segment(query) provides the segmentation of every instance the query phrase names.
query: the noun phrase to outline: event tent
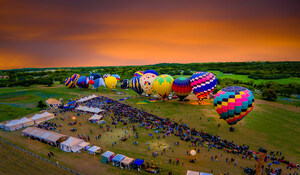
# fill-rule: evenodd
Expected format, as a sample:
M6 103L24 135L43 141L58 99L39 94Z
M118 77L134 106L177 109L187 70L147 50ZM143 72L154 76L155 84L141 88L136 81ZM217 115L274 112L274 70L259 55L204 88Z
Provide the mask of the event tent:
M212 175L214 174L200 172L193 171L187 170L187 174L185 175Z
M134 159L133 158L125 157L121 162L121 164L128 168L128 170L134 161Z
M99 96L97 96L93 94L93 95L86 97L84 97L78 100L79 103L88 101L97 97Z
M79 106L76 108L74 109L80 111L88 112L96 114L98 114L103 111L104 111L104 110L97 108L90 107L90 108L86 106L82 107L83 106Z
M90 118L88 119L90 123L96 123L96 122L101 120L103 117L104 116L95 114Z
M112 160L114 166L119 166L121 161L126 157L126 156L119 154L117 154Z
M92 154L100 153L101 148L97 146L93 146L89 148L88 151Z
M105 120L101 120L96 122L98 123L96 124L100 125L106 123Z
M54 115L54 114L46 112L45 112L41 114L36 114L32 117L29 119L33 120L35 124L38 124L45 121L55 118Z
M29 119L25 117L22 117L24 118L9 121L8 123L2 125L2 128L7 131L12 131L20 129L24 127L31 126L34 124L33 120Z
M60 144L60 147L63 151L68 152L77 152L79 151L86 146L90 144L86 142L85 142L81 139L80 139L73 137L69 137L68 139Z
M67 136L59 133L42 129L34 127L31 127L24 129L22 132L24 136L31 136L31 137L43 140L49 143L53 143L55 145L60 142L67 138Z
M135 168L139 168L143 165L144 161L143 159L136 159L133 163L133 167Z
M111 161L112 161L112 160L114 157L115 153L114 153L110 151L107 151L101 155L102 157L101 162L106 164L107 163Z

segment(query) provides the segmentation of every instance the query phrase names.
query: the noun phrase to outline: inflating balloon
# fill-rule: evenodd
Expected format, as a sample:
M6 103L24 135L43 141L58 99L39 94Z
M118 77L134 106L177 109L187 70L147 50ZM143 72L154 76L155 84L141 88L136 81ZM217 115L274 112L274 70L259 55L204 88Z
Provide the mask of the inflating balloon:
M89 86L87 78L88 79L86 76L82 76L78 78L77 82L77 86L81 88L88 88Z
M107 73L103 75L103 76L104 81L107 77L111 76L111 75Z
M153 86L154 89L161 97L163 99L167 98L170 93L172 90L172 84L174 80L172 76L165 74L163 75L161 75L157 77L154 81Z
M217 82L217 79L215 75L209 72L197 72L192 75L190 80L193 92L200 101L201 101L209 94L213 91L216 86Z
M115 89L115 88L117 84L117 79L114 77L110 76L106 78L105 77L105 82L106 86L110 89Z
M66 77L65 84L68 88L74 88L75 86L74 82L72 81L70 77L68 77L67 79Z
M192 88L190 84L190 79L185 77L180 77L176 79L175 79L173 83L172 88L175 94L179 97L179 101L183 101L184 98L188 96L191 92Z
M144 74L151 73L157 76L158 76L158 75L157 71L153 70L149 70L151 69L147 70L144 72Z
M128 79L124 79L122 82L121 89L125 89L129 87L129 80Z
M140 95L143 93L143 90L140 83L140 77L142 76L137 76L133 77L130 81L130 86L134 91Z
M98 88L100 86L105 86L104 80L102 79L100 74L96 73L91 73L88 78L88 83L93 85L94 88Z
M134 73L133 77L140 76L141 76L145 73L142 71L138 71Z
M116 77L115 78L119 81L120 81L120 76L118 74L114 74L110 76Z
M145 92L145 93L150 95L153 94L154 90L153 87L153 83L157 76L154 74L150 73L146 73L140 77L140 84L142 88Z
M71 79L76 86L77 83L78 78L79 80L80 75L78 74L73 74L71 77Z
M196 155L196 151L195 150L191 150L190 153L192 156Z
M231 86L223 89L216 93L214 100L214 106L218 114L220 115L220 119L224 119L229 125L233 125L240 121L241 120L253 109L254 105L254 97L251 91L246 88L237 86Z

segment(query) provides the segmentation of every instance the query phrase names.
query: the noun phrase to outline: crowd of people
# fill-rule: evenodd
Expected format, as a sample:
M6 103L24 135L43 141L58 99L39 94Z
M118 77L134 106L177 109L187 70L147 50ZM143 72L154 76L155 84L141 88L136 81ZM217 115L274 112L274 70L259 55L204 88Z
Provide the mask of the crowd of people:
M125 125L129 123L132 124L136 124L136 127L144 127L147 129L151 129L163 133L163 137L173 134L178 137L182 140L191 142L196 151L198 146L199 147L207 146L209 149L214 148L221 149L229 153L237 155L241 154L243 159L252 158L258 160L258 154L254 151L250 150L248 145L238 145L231 141L223 139L219 136L210 134L201 130L202 131L198 131L194 128L189 128L186 124L182 123L178 123L173 120L166 118L159 117L146 111L127 105L111 99L107 97L100 96L87 102L85 106L92 107L96 107L104 109L107 115L110 115L113 124L115 125L120 122ZM279 162L284 163L290 168L299 168L299 165L283 159L282 153L274 155L274 152L270 152L270 154L266 157L266 161L270 160L274 163ZM134 132L136 130L135 125L131 125ZM281 171L277 170L276 173L280 174ZM282 157L277 157L280 155Z
M40 124L36 126L39 128L52 131L55 131L57 127L57 124L53 122L42 122L44 123L40 123Z

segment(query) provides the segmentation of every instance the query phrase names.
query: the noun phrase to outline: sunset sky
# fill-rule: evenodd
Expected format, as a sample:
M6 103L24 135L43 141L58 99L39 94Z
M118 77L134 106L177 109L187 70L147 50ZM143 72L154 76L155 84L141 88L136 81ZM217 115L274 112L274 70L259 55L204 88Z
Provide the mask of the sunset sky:
M187 0L178 1L174 0L122 0L118 1L114 0L96 1L72 0L30 1L0 0L0 69L5 69L31 67L59 67L137 65L142 65L169 62L183 63L200 62L269 61L300 61L300 0L295 0L215 0L205 1L197 0L193 1Z

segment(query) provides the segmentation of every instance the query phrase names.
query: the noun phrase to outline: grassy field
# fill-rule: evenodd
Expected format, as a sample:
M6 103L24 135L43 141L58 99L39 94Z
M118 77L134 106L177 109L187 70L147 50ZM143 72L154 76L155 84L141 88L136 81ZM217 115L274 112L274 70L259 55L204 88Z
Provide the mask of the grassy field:
M180 104L177 100L170 100L166 102L159 101L148 105L141 105L135 104L139 101L145 100L146 98L137 97L132 90L125 91L127 95L118 95L108 90L101 89L97 92L91 89L68 89L60 85L56 85L52 87L35 86L30 88L3 88L0 90L0 111L5 111L1 115L0 121L21 117L26 114L31 115L36 112L36 108L32 109L26 105L32 105L39 101L50 97L59 99L61 96L65 101L71 98L76 98L80 96L94 94L106 96L114 99L118 99L130 96L131 98L123 102L131 105L135 107L142 108L161 117L173 119L178 122L180 119L191 127L221 136L221 137L239 144L248 144L252 150L257 150L260 145L269 150L279 150L283 152L286 159L300 163L300 143L299 139L300 130L298 126L300 125L300 110L296 107L258 100L252 112L242 121L236 127L236 132L232 133L228 131L228 126L226 122L218 119L218 116L213 107L211 100L206 100L203 105L198 105L193 99L193 95L190 96L191 101ZM71 127L66 124L72 121L71 117L76 113L66 113L57 117L67 117L65 122L58 119L52 120L58 124L62 124L62 133L77 137L78 134L89 134L91 139L90 143L100 146L105 150L110 150L134 158L141 158L151 161L160 166L162 170L162 174L166 174L171 171L175 174L184 174L188 169L206 172L213 170L215 174L230 172L230 174L242 174L242 170L240 166L245 167L247 166L252 167L257 163L253 160L242 160L240 155L235 157L238 162L238 166L226 163L224 159L233 157L234 155L226 153L224 151L213 149L208 152L207 148L200 148L201 152L194 157L198 160L196 164L187 162L193 157L186 155L186 152L192 149L190 143L181 141L178 137L172 136L157 138L159 134L155 134L153 130L147 130L144 128L138 128L139 138L135 139L132 135L132 131L122 125L118 124L116 128L112 128L114 132L104 132L95 124L90 124L86 121L91 115L82 115L76 118L82 125L77 125L78 131L74 132L70 131ZM61 164L86 174L136 174L138 171L121 170L118 168L100 163L100 157L91 155L87 153L74 154L70 153L66 153L57 148L38 142L27 139L21 136L21 131L11 132L6 132L0 131L0 136L41 156L47 157L47 152L51 151L56 154L52 161L57 161ZM152 152L157 151L161 153L165 145L168 149L166 153L155 158L151 156ZM179 157L180 165L167 164L164 162L170 158L174 160ZM132 136L125 142L119 141L125 134L126 129ZM210 158L218 154L219 161L211 161ZM6 103L22 105L18 107L8 108L14 105L2 104L1 103ZM94 137L100 133L102 134L102 138L98 141ZM179 141L181 146L173 146L175 141ZM277 167L283 168L285 173L291 172L285 170L285 166L281 165ZM132 144L133 141L139 141L138 146ZM150 151L147 150L147 142L150 146ZM112 142L117 142L117 145L112 146ZM107 123L111 122L109 118L106 118ZM17 96L16 91L22 93ZM221 123L220 129L216 126ZM6 115L6 111L12 115ZM12 170L14 165L9 166ZM153 137L148 135L152 133ZM171 150L167 147L171 146Z
M0 162L0 166L1 174L52 174L50 175L59 174L64 175L71 174L48 163L37 158L27 154L12 147L1 141L0 142L0 158L1 156Z

